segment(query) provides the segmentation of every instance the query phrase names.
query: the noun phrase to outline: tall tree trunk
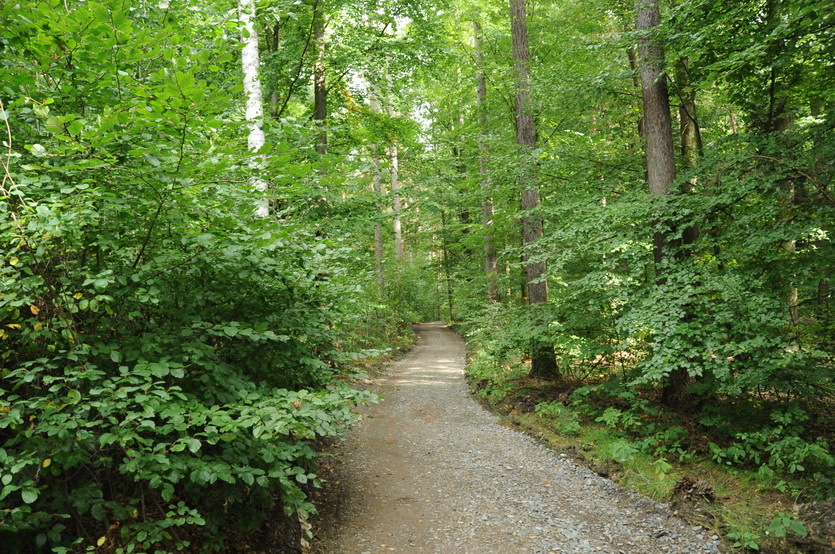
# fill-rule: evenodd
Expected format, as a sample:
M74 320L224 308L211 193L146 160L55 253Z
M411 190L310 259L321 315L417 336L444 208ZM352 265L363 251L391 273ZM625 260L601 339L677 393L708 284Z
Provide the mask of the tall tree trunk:
M817 290L817 303L819 307L823 308L823 325L830 325L830 311L828 307L831 289L830 281L832 270L832 266L824 266L821 270L821 276L818 283ZM822 153L822 147L823 141L819 138L814 141L813 149L816 160L814 177L818 180L824 171L827 163L826 157ZM821 100L817 99L810 103L810 113L814 118L820 115L823 104ZM826 242L817 240L819 248L823 248Z
M467 198L467 174L468 170L465 155L466 139L463 135L459 137L459 145L453 147L453 154L458 163L456 167L460 177L462 185L459 188L459 193L463 198ZM471 214L465 203L465 207L458 214L458 218L461 224L462 233L466 234L470 232ZM465 124L465 116L463 110L458 110L457 117L457 129L462 130ZM456 89L460 88L461 80L461 66L456 67ZM469 257L473 254L468 247L465 247L465 255Z
M783 212L780 217L784 220L789 220L793 217L792 212L800 205L805 203L806 194L802 183L796 183L793 178L788 178L783 185L786 193L786 197L783 201ZM799 289L796 283L798 279L797 273L792 272L788 272L788 287L785 298L788 309L789 321L792 326L798 326L800 322L800 298ZM795 240L791 239L784 242L783 247L785 253L791 258L797 252L797 244Z
M383 261L384 253L383 249L382 222L378 218L374 224L375 271L378 287L379 296L382 298L385 290L385 281L383 269ZM372 184L374 193L376 198L376 206L378 217L382 212L382 204L380 200L382 196L381 171L381 166L379 154L375 145L372 160L373 167Z
M328 149L328 138L325 123L327 115L327 98L325 57L326 51L325 26L322 2L318 2L314 5L313 18L313 29L316 52L316 61L314 65L314 118L319 128L319 132L317 138L316 151L322 154L326 154Z
M654 33L660 22L660 15L656 0L636 0L636 28L641 35L639 39L639 61L643 99L646 148L647 181L650 194L657 195L667 195L676 176L675 157L667 78L663 71L663 50L655 39ZM663 256L664 235L656 233L654 237L654 256L656 267L660 266Z
M772 40L767 49L769 59L773 60L770 70L768 112L764 117L765 124L760 126L760 130L766 134L775 134L784 133L790 130L793 118L788 105L789 97L787 87L781 85L781 68L777 63L785 46L781 40ZM788 221L795 206L803 203L803 198L806 196L802 182L796 182L794 178L788 177L781 181L785 196L783 200L784 208L780 218ZM786 280L788 286L785 292L785 301L788 309L789 321L792 326L797 326L800 322L800 295L796 283L798 279L796 274L790 272ZM782 0L767 0L765 24L767 33L771 35L781 22L784 5ZM784 242L783 247L785 253L790 257L797 251L796 241L791 239Z
M468 169L465 156L464 137L461 137L461 145L453 149L453 154L458 160L457 168L462 184L459 189L459 193L466 200L468 194L467 185L467 177ZM469 209L465 206L458 214L458 218L461 225L462 234L467 234L470 232L471 216ZM463 111L459 112L458 129L464 128L464 116ZM467 247L465 251L468 257L472 254L471 250Z
M258 34L255 25L255 0L239 0L239 13L243 28L242 68L244 76L243 82L246 99L245 118L249 125L248 142L248 149L255 154L250 158L250 167L254 170L254 175L251 179L252 186L261 193L256 203L256 214L262 217L269 216L268 202L266 197L267 183L259 174L264 165L265 160L262 155L256 154L265 144L265 135L262 128L264 115L263 108L263 98L260 80L260 63Z
M700 128L698 120L696 100L696 91L690 79L689 67L690 68L689 60L685 58L678 61L676 65L676 87L679 99L679 125L681 149L680 154L686 168L692 170L697 166L699 158L703 156L703 146ZM699 229L697 225L690 225L683 230L683 243L687 245L695 243L698 237ZM689 194L693 192L697 183L697 178L693 175L684 186L684 192Z
M643 94L644 120L646 140L647 176L650 194L666 195L676 176L675 158L667 78L663 71L664 58L662 48L655 38L654 32L660 23L660 14L656 0L636 0L636 27L641 36L639 40L640 73Z
M696 92L690 78L690 62L687 58L679 60L676 66L676 86L680 102L679 111L681 151L682 160L687 168L695 168L699 158L704 154L700 127L698 119L696 100Z
M494 207L491 195L492 184L489 175L489 147L487 141L489 129L486 101L487 92L486 83L486 75L484 71L484 54L482 46L482 28L476 15L473 23L475 42L475 54L478 67L478 72L476 78L476 85L479 128L481 132L479 142L479 153L481 188L483 194L482 209L482 223L484 234L484 270L487 281L487 294L489 302L498 302L500 298L497 276L497 254L495 248L495 238L493 226Z
M767 48L768 58L773 61L770 71L769 94L768 110L765 127L765 132L781 132L786 131L791 127L792 117L788 109L788 99L787 90L780 86L780 68L776 63L784 48L783 41L774 39ZM781 23L783 8L783 0L766 0L766 15L765 24L767 33L772 34Z
M454 321L453 300L453 294L451 282L451 276L449 255L448 250L447 231L445 211L441 210L441 220L442 228L441 232L442 244L442 262L446 284L448 309L450 322Z
M402 233L401 210L402 210L401 199L399 192L400 188L399 177L399 153L397 144L393 143L389 148L390 164L390 184L392 196L393 220L393 228L395 240L395 260L403 260L404 250Z
M632 83L634 88L639 91L641 90L641 82L637 50L633 47L629 47L627 51L627 55L632 73ZM637 121L637 128L639 139L644 140L644 119L643 112Z
M279 100L278 91L278 83L273 88L273 89L270 95L270 114L272 118L277 118L278 114L278 98Z
M667 195L676 176L675 157L667 78L663 71L664 60L663 51L655 36L656 29L660 23L660 13L656 0L635 0L636 28L640 35L638 48L644 111L644 125L646 141L647 178L650 195ZM676 408L683 408L688 402L686 391L688 376L686 368L679 367L671 371L663 386L661 404ZM654 257L658 282L664 282L660 267L663 260L666 236L658 231L654 236Z
M533 167L532 153L537 144L537 136L533 113L531 94L530 59L525 0L511 0L510 7L512 42L515 76L515 101L517 142L522 156L520 176L521 206L524 213L522 220L522 236L525 249L525 265L528 299L530 304L546 304L549 300L545 261L535 261L529 250L543 237L543 224L540 216L529 213L540 207L540 193ZM544 344L538 344L533 347L531 374L545 379L559 377L553 348Z
M383 212L382 198L383 194L382 187L380 154L378 145L372 145L372 187L374 191L377 215L374 225L375 272L378 286L379 297L382 299L385 291L385 281L383 269L384 254L381 217ZM380 113L381 110L379 101L372 89L370 100L371 110L374 113Z
M270 115L272 118L276 118L278 114L279 88L279 79L276 78L270 93L269 110ZM272 54L275 54L278 50L280 42L281 27L279 22L276 22L272 28L268 51Z
M399 170L399 152L397 143L394 140L389 148L390 164L390 184L392 197L393 217L393 227L395 242L395 259L401 261L404 256L404 249L402 233L401 211L402 209L400 193ZM387 58L386 65L386 76L388 88L389 98L393 97L393 80L388 69L389 63ZM387 114L392 117L397 117L396 110L390 106Z
M829 299L831 294L831 287L830 282L832 271L831 265L822 269L821 273L822 275L818 283L817 292L817 302L819 306L827 307L829 303Z

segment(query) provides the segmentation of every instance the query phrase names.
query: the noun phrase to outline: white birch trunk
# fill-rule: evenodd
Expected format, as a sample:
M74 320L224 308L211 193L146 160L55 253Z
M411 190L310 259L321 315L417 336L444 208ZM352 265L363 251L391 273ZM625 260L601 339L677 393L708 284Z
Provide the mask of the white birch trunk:
M243 81L246 98L246 104L245 117L249 127L248 142L248 149L254 153L261 149L265 143L265 135L262 128L264 116L263 107L263 98L260 80L260 63L258 35L254 25L256 7L255 0L239 0L240 19L244 26L242 56ZM263 155L253 155L250 160L250 166L254 172L251 182L253 187L262 193L256 204L256 214L262 217L270 215L266 196L267 184L265 180L261 178L260 173L266 163Z

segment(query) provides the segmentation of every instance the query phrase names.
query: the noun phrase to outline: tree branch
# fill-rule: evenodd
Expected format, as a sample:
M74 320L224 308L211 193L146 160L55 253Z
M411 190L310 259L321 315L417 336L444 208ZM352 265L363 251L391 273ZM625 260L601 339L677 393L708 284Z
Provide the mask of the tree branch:
M313 7L313 14L310 27L307 36L304 48L300 58L295 77L291 81L290 85L283 101L281 108L272 116L276 119L280 119L286 109L304 65L304 61L314 32L315 21L316 21L315 13L318 8L319 0L314 0Z

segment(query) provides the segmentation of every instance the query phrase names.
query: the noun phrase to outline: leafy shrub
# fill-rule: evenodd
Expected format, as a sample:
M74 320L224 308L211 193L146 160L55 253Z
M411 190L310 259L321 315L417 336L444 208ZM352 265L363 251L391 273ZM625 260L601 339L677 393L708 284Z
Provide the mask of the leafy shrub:
M550 423L554 425L559 433L569 436L575 436L579 434L581 427L576 413L562 404L561 402L556 401L554 402L542 402L536 405L535 411L540 417L547 418Z
M50 532L63 518L91 518L99 523L84 526L85 535L101 533L130 551L145 549L156 543L167 544L177 536L172 526L189 524L220 528L228 512L245 510L245 520L257 525L276 494L281 497L286 512L305 516L314 511L301 487L316 477L310 472L316 455L307 442L314 438L339 434L354 418L349 406L368 397L364 394L340 388L318 393L255 388L240 390L237 403L209 406L173 383L183 377L183 367L175 364L139 364L133 367L121 366L117 376L109 376L94 366L67 366L63 372L49 371L42 360L5 375L6 387L21 392L33 384L44 388L40 395L7 394L0 406L5 416L0 424L5 440L0 452L2 499L12 509L5 515L0 530L13 533L22 544L33 534L36 544L64 545L71 534ZM185 517L170 520L170 509Z
M48 196L61 182L40 188L41 197L18 196L22 205L0 228L9 253L0 269L4 293L0 298L4 337L0 438L0 497L7 508L0 523L5 543L21 549L103 541L140 552L157 545L186 544L175 529L186 525L206 528L204 549L222 545L221 527L230 510L246 516L242 519L255 526L278 496L287 512L304 518L314 510L302 488L314 480L312 439L339 435L355 418L349 407L370 397L346 387L326 386L335 371L326 360L337 355L326 329L325 287L304 278L310 267L291 262L299 247L287 248L281 258L282 235L226 225L224 232L181 235L178 249L162 246L134 270L135 251L117 234L102 234L100 196L93 191L67 199ZM85 265L83 252L93 243L108 264ZM181 198L179 214L187 213L192 198ZM277 387L283 385L321 388L291 391Z
M0 539L9 552L107 547L132 552L180 549L190 542L201 550L221 549L230 513L243 525L257 525L275 503L300 520L314 512L304 489L315 484L313 440L340 435L355 418L350 407L371 397L340 384L346 362L381 344L381 333L362 341L351 339L364 310L342 300L356 296L355 271L345 260L356 257L354 249L319 235L308 222L255 218L235 86L217 76L232 59L224 25L206 25L221 16L208 9L199 19L169 17L167 6L143 5L127 11L107 1L64 4L29 2L0 7L0 17L13 38L5 42L0 69L9 103L3 105L2 124L10 138L0 193ZM53 60L57 43L74 43L72 63L66 57L49 69L57 87L46 87L36 71L39 58ZM312 170L287 164L282 169L300 176ZM41 24L51 29L48 37L37 30Z

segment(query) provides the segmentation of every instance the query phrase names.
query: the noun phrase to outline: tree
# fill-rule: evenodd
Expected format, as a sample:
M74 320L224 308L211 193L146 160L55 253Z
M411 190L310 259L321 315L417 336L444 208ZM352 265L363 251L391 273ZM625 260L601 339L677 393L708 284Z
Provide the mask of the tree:
M526 7L526 0L511 0L510 13L515 82L516 135L521 155L519 185L521 189L521 207L524 213L522 220L522 236L525 249L524 258L528 300L531 305L548 304L548 287L546 262L535 253L535 247L543 236L543 225L541 217L535 213L541 205L540 193L533 167L535 162L531 159L537 144L537 136L531 97L530 59ZM554 351L546 344L536 344L532 353L532 374L540 377L551 378L558 376Z
M656 38L657 29L660 24L660 13L656 0L636 0L636 29L639 34L639 63L643 95L647 180L650 194L656 196L667 195L676 177L675 157L667 78L664 72L664 52ZM686 388L689 375L685 367L671 369L664 385L662 395L662 404L682 408L686 400ZM664 282L662 265L667 236L661 231L656 231L653 238L655 267L659 282Z
M382 173L379 146L378 144L372 144L370 148L371 149L372 171L372 189L375 196L375 205L377 213L374 222L374 238L375 272L380 297L382 298L385 290L385 278L383 270L384 260L384 251L382 223L381 219L383 211L382 198L383 198L382 181ZM373 91L370 98L370 106L372 114L379 114L381 110L379 101Z
M486 140L489 135L489 126L487 106L487 81L484 67L485 59L482 43L482 30L477 13L473 15L473 28L475 59L478 66L476 77L476 84L478 119L480 133L479 148L479 172L481 176L481 190L484 197L482 204L482 225L484 232L483 246L484 254L484 270L487 281L487 297L490 302L496 302L500 300L497 276L497 257L495 245L494 226L494 208L491 193L491 184L489 164L489 147Z
M316 50L316 55L313 72L314 110L313 117L319 128L316 145L316 150L321 154L327 154L328 137L326 128L327 108L327 95L325 59L326 51L325 24L322 1L316 1L313 10L313 33Z
M402 202L400 191L400 172L399 149L396 138L393 138L388 149L389 153L390 175L390 188L392 197L394 244L395 260L402 261L404 257L404 248L402 232L402 222L401 218ZM387 57L386 64L386 74L387 90L390 102L394 93L393 79L389 69L390 61ZM388 109L388 115L391 117L397 117L397 112L393 105L390 103Z
M239 17L243 24L242 33L243 46L242 51L242 65L244 77L244 90L246 97L246 119L249 124L248 147L254 155L251 159L250 166L255 173L251 179L253 187L264 195L256 204L256 214L265 218L269 213L268 203L266 198L267 182L258 174L264 166L264 157L258 155L259 150L264 147L266 140L264 132L262 128L264 116L263 105L263 97L260 80L259 36L255 27L256 13L256 5L255 0L239 0Z
M647 181L650 195L666 195L676 177L676 169L667 77L664 71L664 52L655 35L660 24L660 13L656 0L636 0L636 28L639 35L639 66L643 94L644 132L646 139L646 151ZM663 255L663 236L659 235L656 238L655 256L658 265Z
M373 259L365 247L365 198L351 205L339 189L330 199L311 163L309 127L262 125L254 1L239 4L242 36L228 34L236 16L224 3L202 0L190 4L45 1L0 4L3 144L0 187L0 467L3 478L0 542L8 552L120 550L137 552L223 549L229 510L239 514L242 527L256 527L267 518L303 521L314 510L301 484L313 480L314 454L308 439L336 434L353 418L349 406L361 397L338 383L344 360L366 356L365 349L385 348L383 336L400 323L381 310L374 319L365 317L375 303L355 287L356 280L373 279ZM266 209L264 191L254 189L252 175L286 183L280 193L317 201L317 212L306 212L314 202L293 202L293 214L277 226L269 217L253 217L253 205ZM326 240L314 231L338 211L344 223L332 227ZM261 157L264 134L275 146L267 159ZM246 113L241 99L242 62L245 68ZM303 102L290 102L290 113L298 115ZM336 305L351 297L358 309Z

